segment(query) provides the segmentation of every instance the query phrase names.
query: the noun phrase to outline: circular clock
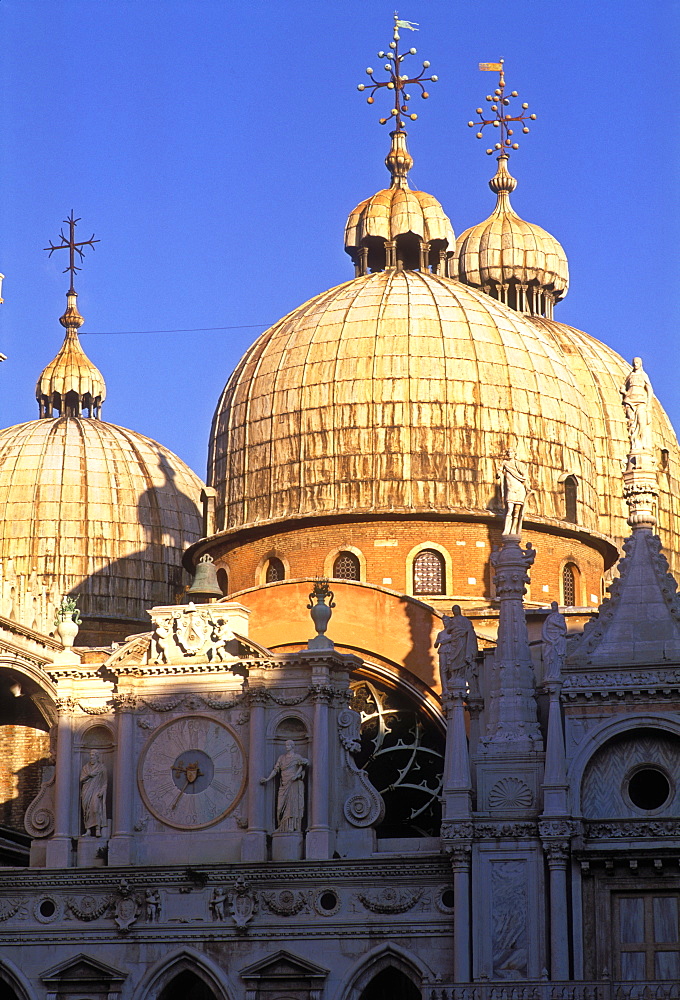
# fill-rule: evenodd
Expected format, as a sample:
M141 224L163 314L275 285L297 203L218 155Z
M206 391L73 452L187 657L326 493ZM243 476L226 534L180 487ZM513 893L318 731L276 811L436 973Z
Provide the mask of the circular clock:
M236 734L226 725L207 715L192 715L170 720L159 727L150 737L141 753L138 769L138 783L141 796L148 810L164 824L183 830L194 830L215 824L231 812L243 794L246 778L245 754Z

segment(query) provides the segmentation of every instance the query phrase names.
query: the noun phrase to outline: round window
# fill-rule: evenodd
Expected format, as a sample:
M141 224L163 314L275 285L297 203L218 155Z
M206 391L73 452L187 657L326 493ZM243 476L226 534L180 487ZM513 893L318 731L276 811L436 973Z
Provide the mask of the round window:
M643 767L636 771L628 781L628 794L631 801L637 808L648 811L659 809L667 802L671 789L669 780L663 771L655 767Z
M46 918L52 917L56 911L56 906L53 900L49 898L44 898L39 905L39 911L41 915Z
M337 895L331 891L324 891L319 898L319 904L323 910L330 911L336 908L338 901Z

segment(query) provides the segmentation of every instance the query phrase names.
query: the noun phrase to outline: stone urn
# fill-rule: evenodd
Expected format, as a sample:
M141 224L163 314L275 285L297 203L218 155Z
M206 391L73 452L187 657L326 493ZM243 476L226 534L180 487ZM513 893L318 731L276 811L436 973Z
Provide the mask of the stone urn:
M82 622L79 611L76 604L76 599L65 597L56 613L55 619L56 633L62 643L64 650L68 651L72 649L74 642L79 630L79 626Z
M333 594L329 587L328 580L320 579L315 582L313 589L309 596L310 603L307 605L317 633L315 637L308 642L308 649L334 649L333 643L325 635L332 613L332 609L335 605L333 599ZM328 598L328 604L325 603Z

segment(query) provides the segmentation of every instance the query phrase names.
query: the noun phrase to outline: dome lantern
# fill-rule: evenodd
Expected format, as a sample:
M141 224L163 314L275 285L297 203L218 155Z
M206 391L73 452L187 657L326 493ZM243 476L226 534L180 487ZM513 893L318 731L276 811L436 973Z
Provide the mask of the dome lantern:
M491 103L491 116L486 118L481 107L476 110L480 120L467 122L469 127L478 127L477 138L482 138L484 127L491 126L498 130L498 141L486 153L498 153L498 169L488 186L498 195L495 209L489 218L467 230L457 239L456 266L459 280L488 294L519 312L552 319L554 304L566 295L569 282L567 257L561 244L545 230L520 218L511 206L510 195L516 188L517 182L507 169L510 152L520 146L513 138L516 124L521 124L523 133L529 133L528 121L535 121L536 115L527 113L528 103L523 103L518 114L513 114L509 103L519 95L514 90L506 97L503 60L498 63L480 63L480 69L499 71L499 87L485 99Z
M414 163L406 144L405 119L415 121L418 115L410 112L409 103L412 97L405 91L410 87L419 88L422 99L430 97L424 85L438 80L435 75L425 76L430 64L424 61L420 72L412 76L402 73L402 64L407 55L416 55L416 48L411 48L405 54L399 51L400 29L416 30L411 22L400 20L396 14L390 52L378 52L378 57L387 60L384 67L389 77L384 81L377 80L371 67L366 70L371 84L360 84L358 90L370 92L366 102L373 105L375 92L385 87L394 94L394 104L389 116L380 119L381 124L393 123L395 127L390 133L391 147L385 161L391 176L390 187L361 202L350 214L345 231L345 249L354 263L356 277L382 270L420 270L450 276L450 265L455 247L455 237L449 220L438 201L424 192L411 190L408 183L408 173Z

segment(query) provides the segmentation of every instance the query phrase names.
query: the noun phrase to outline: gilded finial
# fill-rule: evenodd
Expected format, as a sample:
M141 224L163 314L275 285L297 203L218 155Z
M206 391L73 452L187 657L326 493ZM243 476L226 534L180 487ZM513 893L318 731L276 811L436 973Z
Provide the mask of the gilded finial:
M75 264L75 253L79 255L80 261L85 257L83 248L89 246L94 250L94 244L101 241L94 238L94 233L89 240L75 242L75 228L80 219L75 217L72 209L70 216L63 222L69 225L69 234L68 239L62 229L59 235L62 243L54 245L50 239L50 246L44 249L50 258L57 249L69 249L69 265L64 269L64 273L71 272L69 294L75 294L74 281L75 273L82 269Z
M512 115L509 108L511 99L518 97L518 91L512 91L507 97L505 92L504 59L497 63L480 63L478 68L482 71L495 71L499 73L499 84L492 95L487 95L485 100L491 104L490 112L493 112L493 117L486 119L482 108L477 108L476 113L481 117L478 122L470 121L467 126L480 128L475 137L482 139L484 129L487 125L500 129L500 141L496 142L493 147L486 150L487 155L491 155L495 152L508 157L510 151L519 149L519 143L510 138L514 135L513 123L521 124L523 133L528 134L530 130L526 122L536 120L536 114L526 114L529 107L528 103L522 103L520 115Z
M389 51L378 51L378 58L386 60L384 67L388 74L388 79L384 81L375 80L373 67L368 67L366 72L372 82L368 85L359 84L357 89L362 92L368 90L367 103L374 104L376 90L383 88L394 91L394 105L389 116L379 120L382 125L393 121L396 131L403 131L405 127L404 117L415 122L418 114L409 112L410 95L405 91L408 86L416 86L420 88L421 98L426 99L430 96L424 85L429 82L437 82L438 77L434 75L426 77L425 73L430 67L429 61L424 61L420 73L411 77L401 72L402 64L407 55L415 55L418 51L412 46L406 53L399 52L400 28L412 31L418 31L417 23L401 19L395 12L394 21L393 39L389 44Z

